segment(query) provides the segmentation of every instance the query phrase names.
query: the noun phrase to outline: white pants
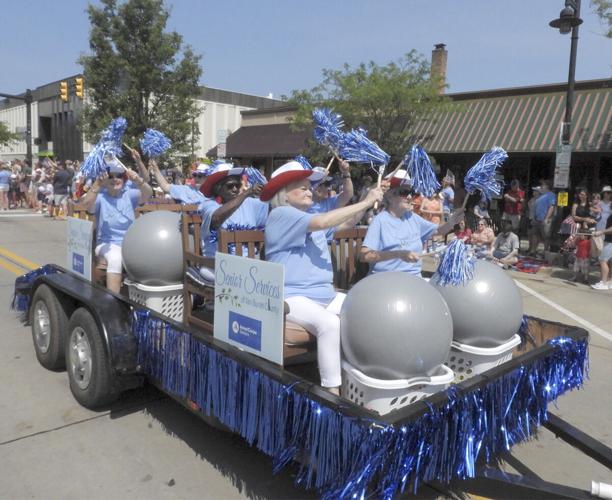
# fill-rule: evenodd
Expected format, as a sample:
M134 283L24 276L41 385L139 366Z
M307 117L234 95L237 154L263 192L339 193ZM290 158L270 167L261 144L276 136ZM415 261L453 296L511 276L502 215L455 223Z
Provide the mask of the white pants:
M342 304L346 296L344 293L336 293L335 297L329 305L325 306L303 296L285 298L291 312L286 316L288 320L301 326L317 338L317 355L322 387L337 387L341 385L340 327L339 315Z
M107 261L107 272L110 273L122 274L122 255L121 246L113 243L103 243L95 247L95 255L102 257Z

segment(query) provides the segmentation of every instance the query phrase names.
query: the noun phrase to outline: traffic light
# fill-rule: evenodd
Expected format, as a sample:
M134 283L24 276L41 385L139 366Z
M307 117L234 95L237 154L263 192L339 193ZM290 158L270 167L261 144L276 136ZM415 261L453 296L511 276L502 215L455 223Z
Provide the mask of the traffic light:
M76 77L75 80L75 92L76 96L82 99L84 98L84 79L81 77Z
M62 81L61 83L60 81L60 99L65 102L68 102L69 98L69 95L68 84L66 81Z

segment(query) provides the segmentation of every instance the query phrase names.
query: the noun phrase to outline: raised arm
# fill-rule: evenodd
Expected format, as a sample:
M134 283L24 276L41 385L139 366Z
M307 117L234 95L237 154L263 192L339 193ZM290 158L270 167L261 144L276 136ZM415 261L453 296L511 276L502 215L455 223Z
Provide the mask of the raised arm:
M103 173L102 175L95 180L90 188L84 196L79 200L79 205L83 207L86 211L91 212L95 204L96 199L99 192L104 182L108 177L107 173Z
M152 189L150 185L140 176L134 171L130 169L126 169L126 176L139 188L140 192L139 204L142 204L146 202L151 198L152 194Z
M339 169L341 173L343 181L342 186L342 191L338 197L338 201L337 206L339 208L346 206L350 201L353 197L354 191L352 180L350 174L350 167L349 163L344 160L340 160Z
M249 188L239 193L236 197L220 206L212 215L210 227L212 229L217 229L238 209L245 199L252 196L257 197L261 192L263 186L259 184L255 184Z
M130 153L132 158L137 166L140 176L146 181L148 180L149 174L145 165L138 151L138 150L130 148L130 147L124 144Z
M171 184L166 181L165 177L161 173L157 164L155 160L151 159L149 162L150 170L153 174L159 187L161 188L163 192L167 194L170 192Z
M312 217L308 226L308 231L316 231L338 226L349 220L354 216L367 209L382 200L383 194L382 189L377 187L370 190L364 200L352 205L347 206L316 215Z

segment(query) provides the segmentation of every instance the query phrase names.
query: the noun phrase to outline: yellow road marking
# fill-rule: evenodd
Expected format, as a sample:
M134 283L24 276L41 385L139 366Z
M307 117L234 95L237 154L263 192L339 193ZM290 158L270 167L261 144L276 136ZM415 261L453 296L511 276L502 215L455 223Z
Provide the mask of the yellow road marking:
M25 272L23 269L16 266L10 262L0 258L0 267L13 273L19 276L24 274Z
M5 259L10 260L27 268L31 270L40 267L39 265L20 256L10 251L5 248L0 246L0 256L3 256ZM23 272L19 273L23 275Z

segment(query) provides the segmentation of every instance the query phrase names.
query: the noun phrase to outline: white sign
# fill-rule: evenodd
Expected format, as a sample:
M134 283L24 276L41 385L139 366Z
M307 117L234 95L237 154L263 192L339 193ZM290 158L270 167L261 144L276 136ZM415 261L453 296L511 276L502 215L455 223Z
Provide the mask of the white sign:
M279 264L217 252L215 256L215 294L214 317L214 337L246 351L262 357L280 365L283 364L284 293L284 267Z
M67 269L83 276L87 279L91 281L92 261L92 251L93 223L87 220L69 217L67 225Z
M227 138L230 134L230 130L228 129L218 129L217 132L217 143L226 143Z
M225 158L226 154L226 145L225 143L221 143L217 145L217 157L220 158Z
M555 166L553 187L556 188L567 189L569 186L569 182L572 146L568 144L558 144L557 150Z

